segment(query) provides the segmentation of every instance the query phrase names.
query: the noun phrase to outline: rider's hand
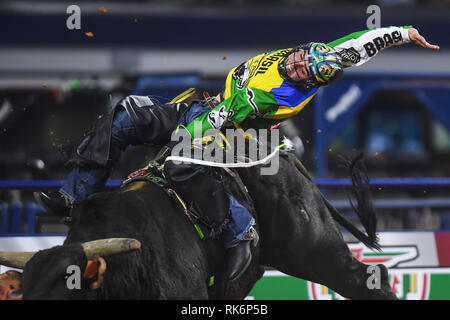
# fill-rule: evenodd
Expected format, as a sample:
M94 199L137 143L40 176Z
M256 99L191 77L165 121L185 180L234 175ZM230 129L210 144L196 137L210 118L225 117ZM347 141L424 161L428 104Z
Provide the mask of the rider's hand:
M413 28L409 28L408 31L409 37L411 42L426 49L439 50L440 48L439 46L430 44L426 41L424 37L420 35L417 29Z

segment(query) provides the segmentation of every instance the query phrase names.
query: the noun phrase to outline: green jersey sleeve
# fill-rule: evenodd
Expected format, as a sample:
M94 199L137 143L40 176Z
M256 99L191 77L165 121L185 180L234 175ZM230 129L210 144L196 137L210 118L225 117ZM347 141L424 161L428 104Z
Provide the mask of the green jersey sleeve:
M343 55L344 67L357 66L362 65L377 55L381 51L394 45L400 45L409 42L408 30L411 26L398 27L393 26L387 27L366 30L352 33L327 44L335 49Z
M240 90L227 99L222 102L214 108L194 120L185 127L190 134L192 139L197 138L201 138L207 130L214 129L221 129L225 123L239 124L245 120L251 115L263 115L272 111L278 107L277 102L273 94L256 88L247 87L246 89Z

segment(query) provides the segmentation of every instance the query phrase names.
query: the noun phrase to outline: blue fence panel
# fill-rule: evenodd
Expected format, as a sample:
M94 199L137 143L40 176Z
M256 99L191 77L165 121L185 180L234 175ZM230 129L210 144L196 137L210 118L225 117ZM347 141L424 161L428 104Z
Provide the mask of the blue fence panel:
M36 233L36 218L38 214L45 213L45 209L35 203L31 202L32 203L28 203L25 207L25 210L27 222L27 232L28 234L32 234Z
M0 203L0 234L17 234L21 233L36 234L36 216L46 212L45 209L32 202L25 204L18 202L10 204L4 203ZM429 208L438 209L440 212L442 229L450 229L450 211L443 209L450 209L450 197L446 198L412 199L389 199L373 200L374 207L378 209L424 208ZM391 188L395 187L408 188L435 188L450 187L450 178L375 178L370 180L371 186L375 188ZM40 190L45 189L57 189L62 185L63 181L59 180L9 180L4 181L0 180L0 189ZM314 180L318 187L323 188L340 188L351 185L350 179L333 179L319 178ZM346 200L344 201L332 201L332 204L339 210L351 210L350 203ZM117 187L121 184L122 180L109 180L106 185L106 188L113 188Z
M5 203L0 203L0 232L1 234L5 234L9 232L9 222L8 205Z
M10 226L10 233L15 233L13 234L19 233L23 233L23 217L22 213L23 205L20 203L16 202L11 204L9 208L10 218L11 223Z
M36 218L38 214L46 213L45 209L35 203L31 202L26 204L25 205L19 202L15 202L11 204L4 203L0 203L0 234L21 234L25 233L30 234L36 234Z

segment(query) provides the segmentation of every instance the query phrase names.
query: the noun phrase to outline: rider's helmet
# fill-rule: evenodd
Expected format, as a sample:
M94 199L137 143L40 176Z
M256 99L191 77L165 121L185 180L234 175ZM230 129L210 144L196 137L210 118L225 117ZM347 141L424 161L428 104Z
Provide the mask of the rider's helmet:
M335 49L323 43L312 42L310 43L301 45L294 48L285 54L283 59L278 66L279 72L281 76L293 84L302 86L307 89L328 85L341 77L343 73L342 57ZM286 59L292 54L294 54L301 50L305 50L307 53L307 60L311 71L308 78L299 80L292 79L289 75L286 69Z

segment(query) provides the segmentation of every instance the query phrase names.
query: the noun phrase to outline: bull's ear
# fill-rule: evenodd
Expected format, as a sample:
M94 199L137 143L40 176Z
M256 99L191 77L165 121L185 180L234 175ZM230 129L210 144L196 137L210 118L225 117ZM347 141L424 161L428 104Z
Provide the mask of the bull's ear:
M106 270L106 261L101 257L96 257L95 259L89 260L83 277L94 280L90 283L90 288L93 290L97 289L102 285L103 281L103 276Z

